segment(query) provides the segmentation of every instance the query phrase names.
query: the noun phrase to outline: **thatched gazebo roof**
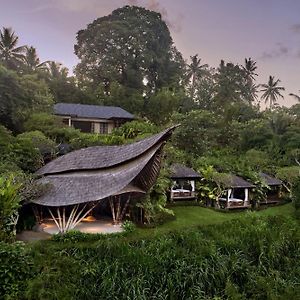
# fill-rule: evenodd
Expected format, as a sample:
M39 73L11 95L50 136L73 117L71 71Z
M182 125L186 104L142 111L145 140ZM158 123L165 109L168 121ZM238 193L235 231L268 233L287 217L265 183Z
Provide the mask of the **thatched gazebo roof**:
M268 186L278 186L282 185L282 181L265 173L260 172L262 173L260 173L261 178L265 181Z
M160 169L160 163L162 148L165 142L171 135L176 126L164 130L164 131L153 136L131 144L118 146L99 146L82 149L69 153L52 161L36 172L42 177L38 181L41 183L49 184L50 188L44 195L32 201L33 203L50 207L58 207L93 202L115 195L132 192L133 193L144 193L154 184Z
M170 178L173 179L197 179L201 178L200 174L193 170L193 169L180 164L174 164L170 166L171 172Z
M233 188L251 188L255 187L255 186L244 179L238 176L231 174L230 175L230 181L228 185L228 187Z

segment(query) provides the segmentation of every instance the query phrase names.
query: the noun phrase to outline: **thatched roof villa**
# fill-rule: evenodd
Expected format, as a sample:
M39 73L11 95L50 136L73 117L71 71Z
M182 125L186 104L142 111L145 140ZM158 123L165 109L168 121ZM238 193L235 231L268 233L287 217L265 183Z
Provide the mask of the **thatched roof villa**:
M159 173L163 147L165 143L171 135L175 127L171 127L156 135L131 144L118 146L99 146L82 149L64 155L52 161L37 171L37 175L41 176L39 183L49 184L49 190L42 196L32 201L36 208L43 207L47 209L58 228L61 233L73 228L95 208L99 202L104 200L109 201L114 222L120 222L124 216L131 197L140 196L147 192L155 182ZM38 217L38 208L35 215ZM125 194L125 198L120 196Z

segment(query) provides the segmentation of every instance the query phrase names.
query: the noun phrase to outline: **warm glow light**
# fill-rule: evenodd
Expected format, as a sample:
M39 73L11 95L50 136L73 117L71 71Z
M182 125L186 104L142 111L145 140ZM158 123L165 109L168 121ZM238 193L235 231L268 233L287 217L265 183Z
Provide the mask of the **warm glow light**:
M96 221L96 218L92 216L88 216L81 221L83 222L92 222Z

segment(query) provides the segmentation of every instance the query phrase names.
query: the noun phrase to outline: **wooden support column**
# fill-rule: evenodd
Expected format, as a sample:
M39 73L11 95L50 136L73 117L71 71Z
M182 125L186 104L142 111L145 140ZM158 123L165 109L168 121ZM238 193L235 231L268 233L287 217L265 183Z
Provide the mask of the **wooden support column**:
M131 193L130 195L129 193L128 198L124 206L120 217L120 221L122 221L122 219L123 219L125 214L131 198Z
M48 210L57 227L58 227L59 232L61 232L61 228L60 225L53 214L50 208L48 206Z
M92 207L87 210L81 217L75 219L78 220L72 224L73 227L72 228L76 227L90 212L94 209L97 204L98 203L96 203L92 205ZM80 213L81 215L82 210Z
M32 208L34 215L36 219L37 223L41 224L43 219L42 213L41 209L39 212L39 208L35 205L33 205Z
M116 222L119 223L120 221L121 204L121 197L122 196L118 195L114 198L118 200L116 202L117 207L116 216Z
M111 209L113 221L114 225L116 222L115 212L114 203L112 197L109 197L109 201Z
M60 212L60 208L58 206L57 208L58 222L59 222L60 228L61 230L59 231L63 233L64 231L64 229L62 225L62 220Z

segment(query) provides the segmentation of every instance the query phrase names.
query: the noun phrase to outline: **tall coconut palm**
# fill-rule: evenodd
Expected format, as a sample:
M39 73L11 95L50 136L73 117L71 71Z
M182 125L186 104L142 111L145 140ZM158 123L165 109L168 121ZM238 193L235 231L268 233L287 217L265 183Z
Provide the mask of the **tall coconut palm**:
M277 85L281 82L280 81L279 79L275 81L274 78L274 76L269 76L269 80L267 84L263 84L259 85L263 88L259 91L263 92L262 97L265 101L265 103L269 102L270 109L274 108L273 107L277 102L278 97L284 98L280 91L284 91L286 89L283 87Z
M250 57L249 59L245 58L245 65L243 66L243 70L245 71L247 78L251 80L255 80L255 77L253 76L258 76L258 74L254 72L257 68L255 60L254 62Z
M65 66L64 68L61 63L53 61L50 61L46 64L48 64L48 69L49 73L52 78L62 78L66 79L68 75L68 70Z
M24 58L24 64L26 68L29 72L33 72L39 70L46 70L47 68L47 63L49 63L49 61L40 62L40 60L38 56L35 48L31 46L26 48L26 52Z
M3 27L3 28L0 32L0 59L7 67L16 68L23 59L24 57L24 51L26 50L26 46L21 46L17 47L18 41L18 36L16 36L14 31L10 28L7 28Z
M191 58L191 62L188 66L187 80L191 80L191 97L193 100L195 90L196 80L200 77L205 73L205 69L209 66L207 64L201 65L201 58L198 59L198 54L195 55L190 57Z
M292 96L298 100L299 103L300 101L300 96L292 93L291 93L288 95ZM299 92L300 92L300 91L299 90Z

